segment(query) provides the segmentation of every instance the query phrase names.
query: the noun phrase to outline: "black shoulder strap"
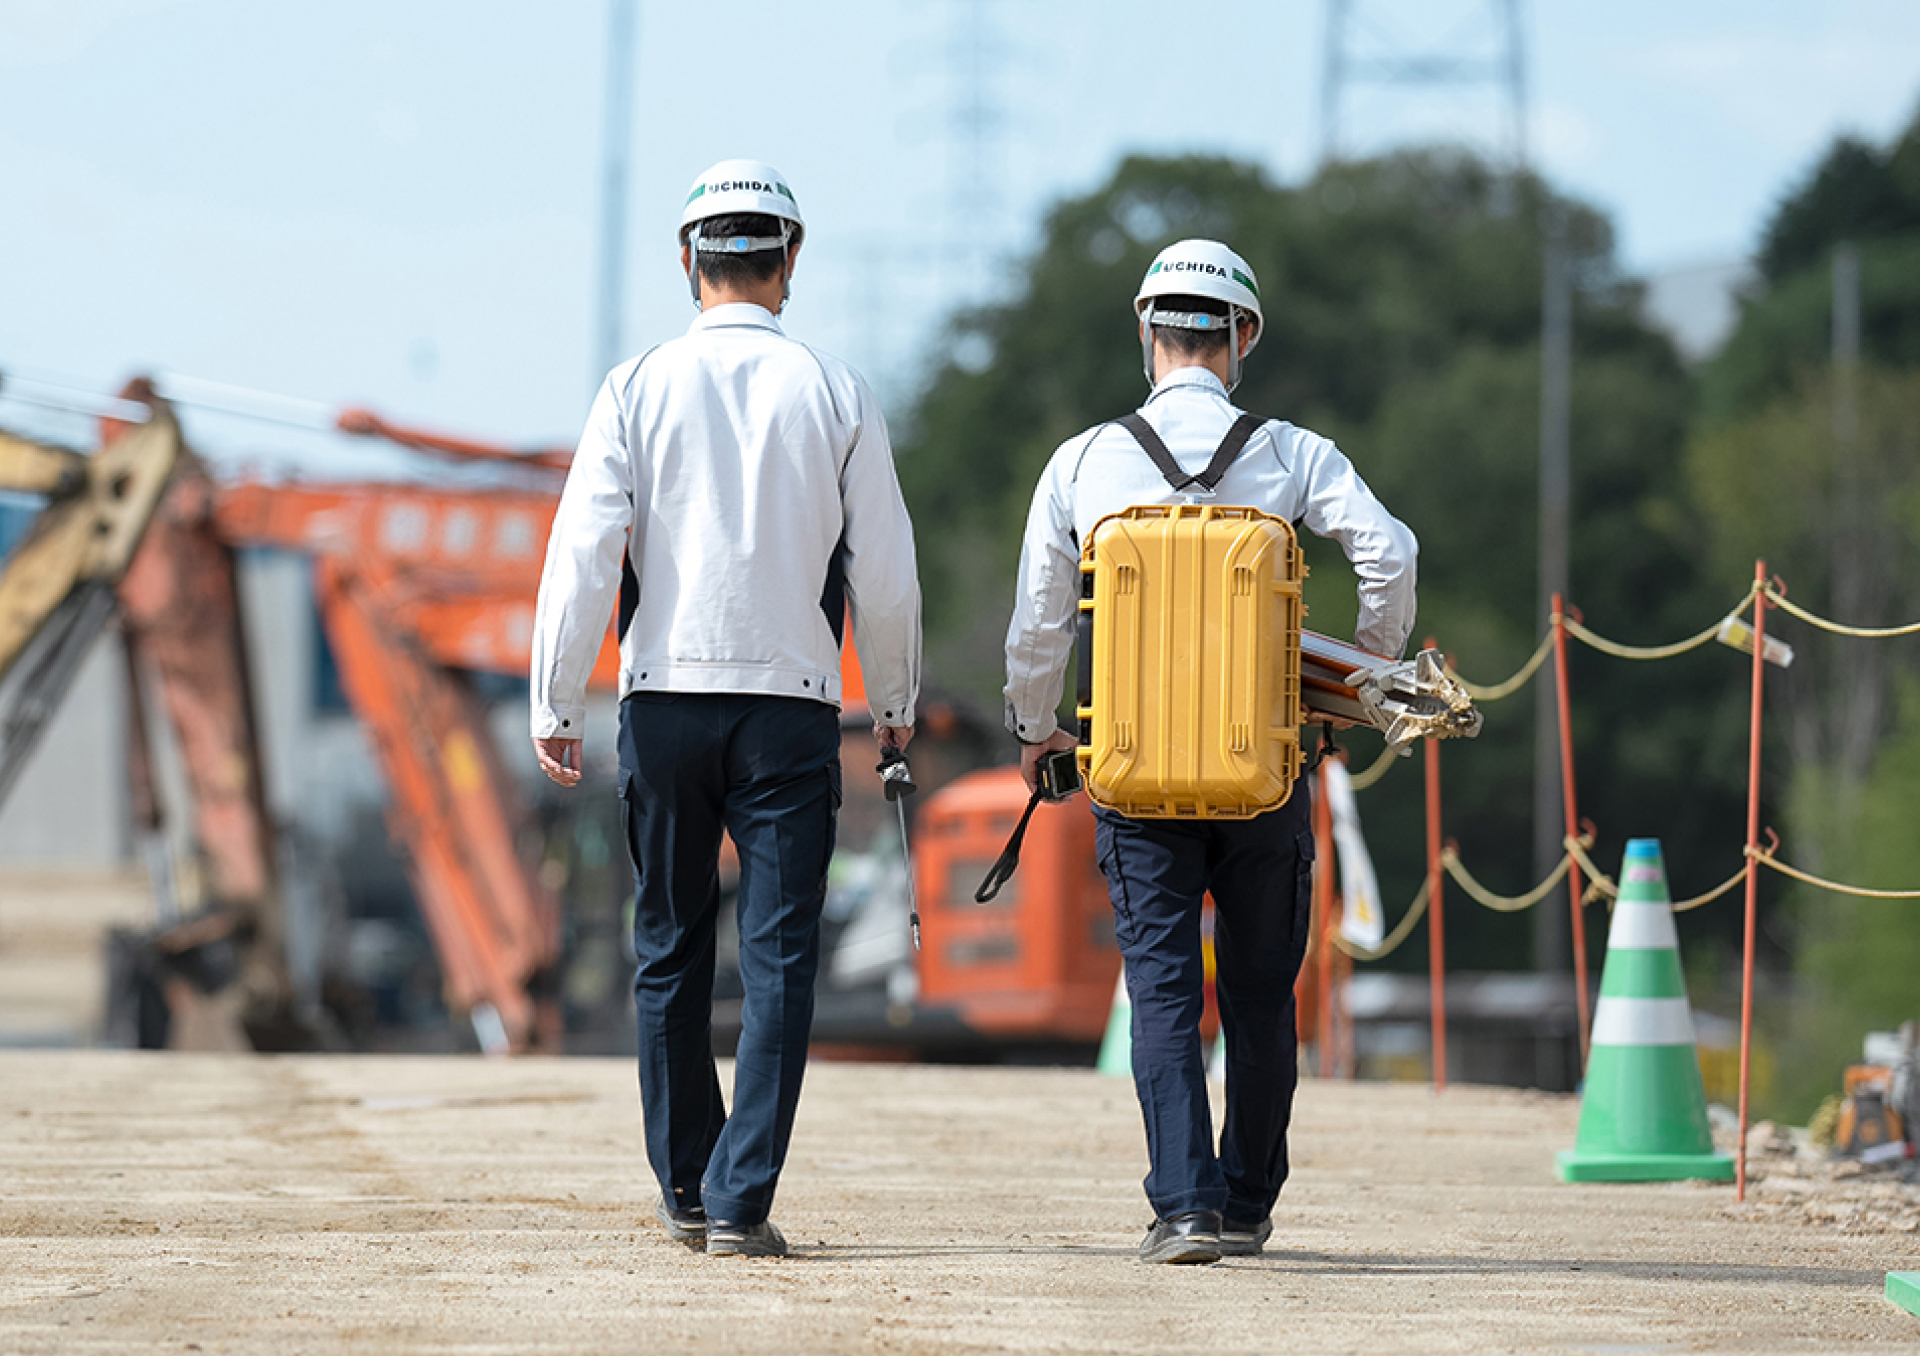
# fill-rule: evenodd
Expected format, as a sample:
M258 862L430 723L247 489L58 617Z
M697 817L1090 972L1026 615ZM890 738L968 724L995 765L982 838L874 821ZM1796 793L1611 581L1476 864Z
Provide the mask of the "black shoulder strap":
M1169 450L1149 423L1136 410L1115 422L1127 430L1153 461L1175 491L1184 490L1192 478L1183 471Z
M1231 427L1216 450L1207 468L1193 479L1212 492L1229 468L1238 457L1251 437L1262 427L1264 420L1254 415L1242 413Z
M1114 422L1128 431L1152 460L1173 489L1179 493L1196 484L1208 492L1213 491L1255 432L1266 422L1253 414L1242 414L1230 428L1204 470L1195 476L1186 474L1149 423L1136 411Z

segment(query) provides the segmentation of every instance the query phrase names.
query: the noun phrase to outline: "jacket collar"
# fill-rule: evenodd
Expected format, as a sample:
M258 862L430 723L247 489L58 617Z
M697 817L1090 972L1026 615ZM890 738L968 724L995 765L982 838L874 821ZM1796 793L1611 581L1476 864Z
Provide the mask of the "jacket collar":
M1193 389L1212 394L1225 399L1228 393L1223 382L1209 369L1203 366L1185 366L1171 371L1161 379L1147 399L1149 404L1166 392L1178 389Z
M716 305L701 312L690 325L689 333L724 327L749 327L770 330L776 333L783 333L776 317L762 307L747 302Z

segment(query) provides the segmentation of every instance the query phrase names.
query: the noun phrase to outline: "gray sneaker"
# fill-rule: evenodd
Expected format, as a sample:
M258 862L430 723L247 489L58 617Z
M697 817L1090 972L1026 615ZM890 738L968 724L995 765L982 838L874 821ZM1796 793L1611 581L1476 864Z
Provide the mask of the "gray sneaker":
M655 1214L670 1238L677 1242L696 1248L703 1247L707 1236L707 1223L704 1211L701 1207L677 1208L669 1206L663 1196L656 1204Z
M706 1226L705 1243L707 1254L713 1256L783 1257L787 1255L787 1243L780 1231L768 1220L752 1225L740 1225L709 1219Z

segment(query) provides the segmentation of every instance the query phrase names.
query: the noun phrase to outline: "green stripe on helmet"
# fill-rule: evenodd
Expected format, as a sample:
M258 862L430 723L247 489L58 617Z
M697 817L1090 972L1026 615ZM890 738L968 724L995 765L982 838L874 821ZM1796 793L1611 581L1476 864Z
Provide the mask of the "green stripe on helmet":
M1156 260L1151 266L1146 276L1151 277L1163 270L1164 264Z
M775 181L774 186L778 193L785 197L790 201L794 202L797 208L797 200L791 190L783 183Z
M697 199L705 194L707 187L704 183L697 184L687 199L687 203L690 204Z
M1257 286L1252 278L1237 269L1231 269L1232 278L1244 286L1258 299L1259 293Z

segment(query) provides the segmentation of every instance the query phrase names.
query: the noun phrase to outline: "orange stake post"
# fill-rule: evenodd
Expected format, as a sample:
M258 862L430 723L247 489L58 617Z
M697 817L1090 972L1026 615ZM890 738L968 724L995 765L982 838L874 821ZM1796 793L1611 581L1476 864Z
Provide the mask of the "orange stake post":
M1333 999L1334 966L1333 955L1338 925L1334 915L1334 855L1331 807L1327 794L1327 769L1324 760L1317 771L1313 809L1313 827L1316 860L1313 880L1314 910L1318 932L1319 1027L1317 1039L1319 1075L1323 1078L1332 1078L1334 1070L1334 1035L1335 1005Z
M1765 645L1766 569L1764 560L1756 560L1756 589L1753 607L1753 658L1751 695L1743 965L1738 1111L1738 1142L1736 1158L1736 1200L1744 1203L1746 1184L1746 1148L1748 1124L1752 1010L1753 1003L1759 836L1759 809Z
M1437 740L1425 739L1426 820L1428 859L1430 978L1432 1013L1432 1060L1433 1084L1436 1092L1444 1092L1446 1085L1446 1031L1442 840L1441 830L1439 748ZM1434 641L1429 637L1425 647L1434 649Z
M1554 643L1565 831L1568 838L1577 836L1578 823L1568 670L1566 652L1565 610L1562 595L1553 595L1551 621ZM1568 876L1581 1071L1584 1077L1589 1048L1591 1023L1586 938L1582 903L1583 891L1581 872L1577 862L1569 863Z

